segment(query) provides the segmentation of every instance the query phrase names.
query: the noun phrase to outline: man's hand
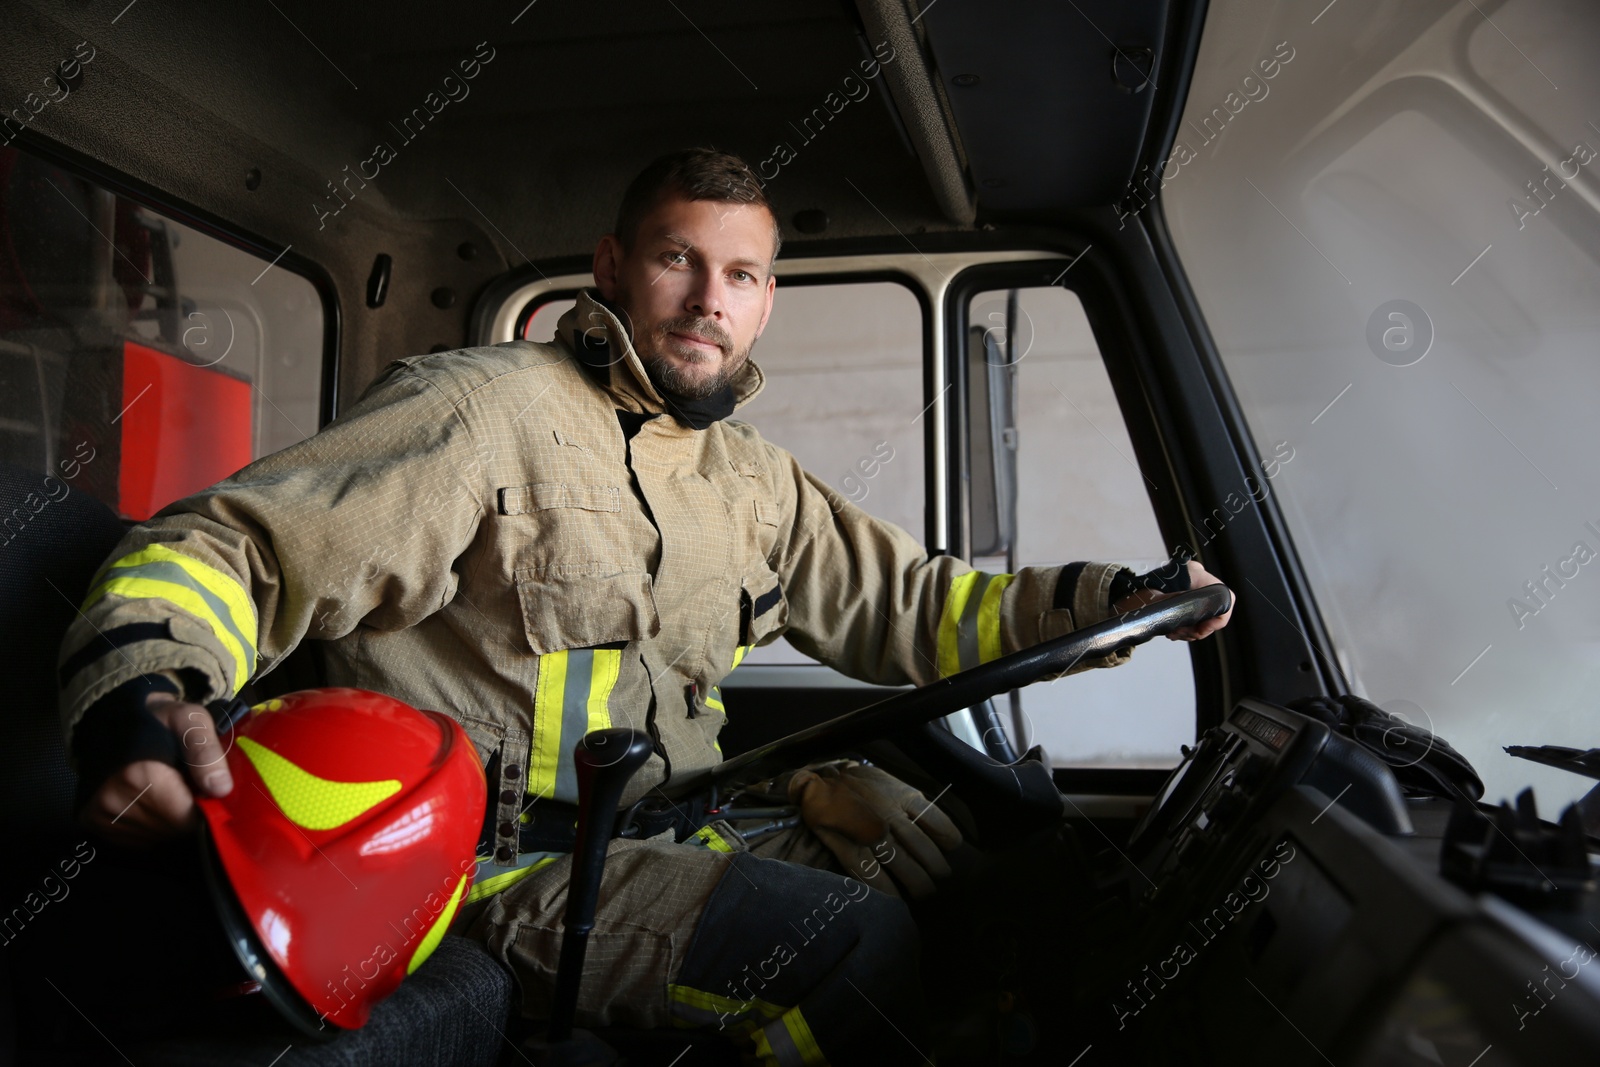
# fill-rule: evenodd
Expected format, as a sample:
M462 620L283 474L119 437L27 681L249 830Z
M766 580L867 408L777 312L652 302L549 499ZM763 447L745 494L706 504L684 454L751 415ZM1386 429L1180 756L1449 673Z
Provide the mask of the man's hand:
M1167 635L1169 640L1192 641L1202 639L1224 628L1230 620L1233 608L1231 603L1229 609L1221 615L1201 622L1197 626L1180 628ZM1113 606L1115 613L1124 614L1145 606L1163 601L1178 594L1142 589L1124 598ZM1211 574L1197 561L1191 560L1186 565L1189 575L1190 590L1213 584L1221 584L1221 580Z
M847 875L893 896L901 896L894 883L915 899L934 893L934 879L948 877L952 871L942 852L954 849L963 838L951 819L915 789L876 767L846 762L795 772L788 785L790 801L799 804L804 822L841 862Z
M200 818L194 795L217 797L227 795L234 787L225 757L227 749L220 743L212 716L204 706L180 701L168 694L158 693L150 695L147 705L152 715L178 737L185 767L181 770L156 760L141 760L127 765L112 774L87 800L79 819L115 843L135 847L155 844L193 830Z

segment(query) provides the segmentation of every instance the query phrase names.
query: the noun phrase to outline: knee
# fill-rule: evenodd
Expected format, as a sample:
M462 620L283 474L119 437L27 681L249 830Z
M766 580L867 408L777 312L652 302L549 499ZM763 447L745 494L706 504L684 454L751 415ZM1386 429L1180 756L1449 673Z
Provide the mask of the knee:
M879 891L867 891L859 901L852 906L852 919L857 935L857 952L868 958L881 958L894 968L915 967L921 951L918 930L906 902Z

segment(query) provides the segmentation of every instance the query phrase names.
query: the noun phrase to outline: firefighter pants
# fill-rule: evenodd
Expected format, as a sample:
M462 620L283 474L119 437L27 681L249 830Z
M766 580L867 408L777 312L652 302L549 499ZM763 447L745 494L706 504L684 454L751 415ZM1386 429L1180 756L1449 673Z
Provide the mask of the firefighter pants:
M672 842L668 834L648 841L612 841L578 999L578 1023L587 1027L715 1029L753 1048L761 1063L785 1065L922 1063L926 1037L916 930L905 904L847 876L795 862ZM548 1017L559 955L570 859L563 857L486 900L463 916L456 930L480 941L515 974L524 1016ZM758 850L823 861L824 849L780 841ZM802 827L779 837L811 837Z

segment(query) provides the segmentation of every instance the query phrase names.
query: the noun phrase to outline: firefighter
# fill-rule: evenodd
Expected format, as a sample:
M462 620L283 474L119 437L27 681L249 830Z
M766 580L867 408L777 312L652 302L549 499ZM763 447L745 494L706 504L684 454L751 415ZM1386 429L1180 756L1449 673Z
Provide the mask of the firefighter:
M572 747L588 730L627 725L649 732L656 754L632 783L625 805L672 777L717 763L724 715L714 687L752 647L785 636L800 650L851 676L881 685L925 684L1163 596L1133 587L1127 568L1097 562L984 574L949 556L932 558L904 531L866 515L731 415L762 388L763 374L748 356L772 309L780 228L759 180L739 158L698 148L660 158L636 177L593 257L594 279L546 345L523 341L397 360L328 428L171 507L129 532L97 577L61 652L64 727L83 780L85 821L121 842L161 841L196 824L195 796L224 796L233 786L204 702L231 696L309 637L324 642L329 684L366 688L455 717L476 745L489 773L489 809L479 871L457 928L481 939L517 976L526 1015L545 1012L555 969L568 860L525 832L535 811L567 818L576 796ZM915 930L898 895L929 893L961 836L941 810L877 767L845 762L804 769L776 785L800 807L806 827L757 856L725 826L613 842L578 1008L582 1025L711 1026L748 1040L765 1063L920 1061L923 1038ZM181 736L187 765L181 773L156 759L166 730ZM1198 640L1227 624L1225 615L1173 636ZM1195 585L1217 581L1191 561L1184 576ZM1123 663L1127 651L1081 667Z

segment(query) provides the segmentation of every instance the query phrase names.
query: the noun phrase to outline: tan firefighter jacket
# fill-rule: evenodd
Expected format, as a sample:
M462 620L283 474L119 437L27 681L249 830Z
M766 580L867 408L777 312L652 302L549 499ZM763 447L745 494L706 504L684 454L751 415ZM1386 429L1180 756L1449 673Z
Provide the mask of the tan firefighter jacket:
M1025 568L1014 576L981 574L954 557L930 558L910 535L859 510L742 422L724 420L695 431L667 413L616 316L585 292L548 345L522 341L398 360L351 409L314 437L262 459L130 531L96 580L63 646L63 717L67 734L94 700L137 674L166 670L207 684L191 701L232 695L309 637L327 642L329 683L374 689L457 718L486 759L498 750L496 855L517 854L513 824L527 794L575 801L572 748L584 732L613 725L646 729L659 739L658 753L633 782L630 800L667 775L715 764L724 713L713 689L750 648L786 634L796 647L852 677L883 685L922 684L1107 617L1112 565L1088 564L1063 608L1051 609L1059 568ZM739 404L758 393L764 377L748 362L734 384ZM628 442L617 411L651 416Z

